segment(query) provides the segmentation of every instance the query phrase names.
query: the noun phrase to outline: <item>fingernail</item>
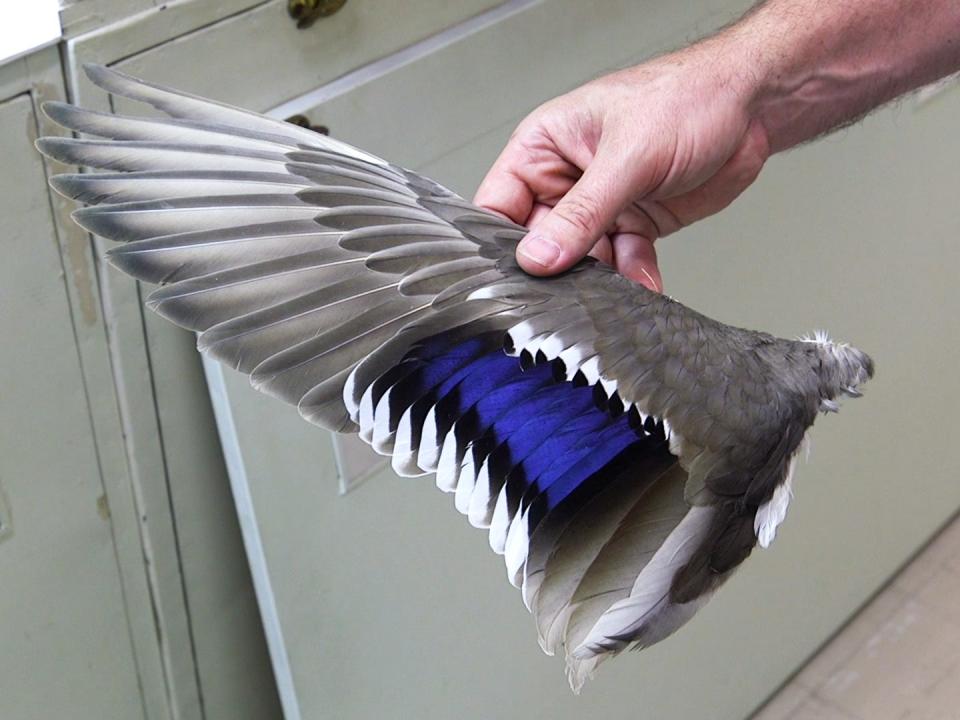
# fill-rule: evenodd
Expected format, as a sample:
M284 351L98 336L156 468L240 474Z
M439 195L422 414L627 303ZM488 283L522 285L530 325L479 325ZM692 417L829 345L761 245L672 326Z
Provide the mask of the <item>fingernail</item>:
M525 257L542 266L549 267L554 264L559 257L561 252L561 248L558 244L551 240L538 234L530 234L521 241L519 248L519 253Z

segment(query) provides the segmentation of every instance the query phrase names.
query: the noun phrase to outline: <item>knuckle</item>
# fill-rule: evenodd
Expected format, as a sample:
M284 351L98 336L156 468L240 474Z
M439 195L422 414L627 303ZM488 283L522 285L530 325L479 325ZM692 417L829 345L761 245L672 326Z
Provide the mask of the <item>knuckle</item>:
M588 236L599 234L604 228L604 218L599 203L590 196L578 195L567 197L564 202L557 206L557 212L563 220L573 227L578 234Z

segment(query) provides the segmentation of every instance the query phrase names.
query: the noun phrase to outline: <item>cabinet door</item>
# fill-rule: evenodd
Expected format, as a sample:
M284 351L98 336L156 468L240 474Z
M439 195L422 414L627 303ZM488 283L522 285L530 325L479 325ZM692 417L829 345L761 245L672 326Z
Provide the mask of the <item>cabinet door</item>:
M29 91L0 101L0 217L4 218L0 244L5 259L0 265L0 326L4 331L0 360L4 379L0 387L0 578L0 648L0 694L5 720L29 720L39 717L111 718L143 718L144 712L112 530L111 513L102 477L54 223L42 159L32 146L38 130L34 98Z

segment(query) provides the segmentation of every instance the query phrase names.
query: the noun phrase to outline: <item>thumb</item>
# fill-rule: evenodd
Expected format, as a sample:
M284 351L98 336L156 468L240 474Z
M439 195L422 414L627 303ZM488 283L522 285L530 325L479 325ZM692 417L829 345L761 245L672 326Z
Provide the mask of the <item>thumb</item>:
M625 205L636 193L638 189L624 169L622 160L615 151L599 152L580 178L555 206L517 246L517 261L525 271L538 276L555 274L571 267L584 257L614 221Z

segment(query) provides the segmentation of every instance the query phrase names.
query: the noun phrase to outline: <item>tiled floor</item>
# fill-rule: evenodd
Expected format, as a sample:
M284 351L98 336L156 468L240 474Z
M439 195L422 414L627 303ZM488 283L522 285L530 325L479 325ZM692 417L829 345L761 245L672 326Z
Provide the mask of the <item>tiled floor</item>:
M789 682L764 708L750 720L960 720L960 519L956 519L924 551Z

